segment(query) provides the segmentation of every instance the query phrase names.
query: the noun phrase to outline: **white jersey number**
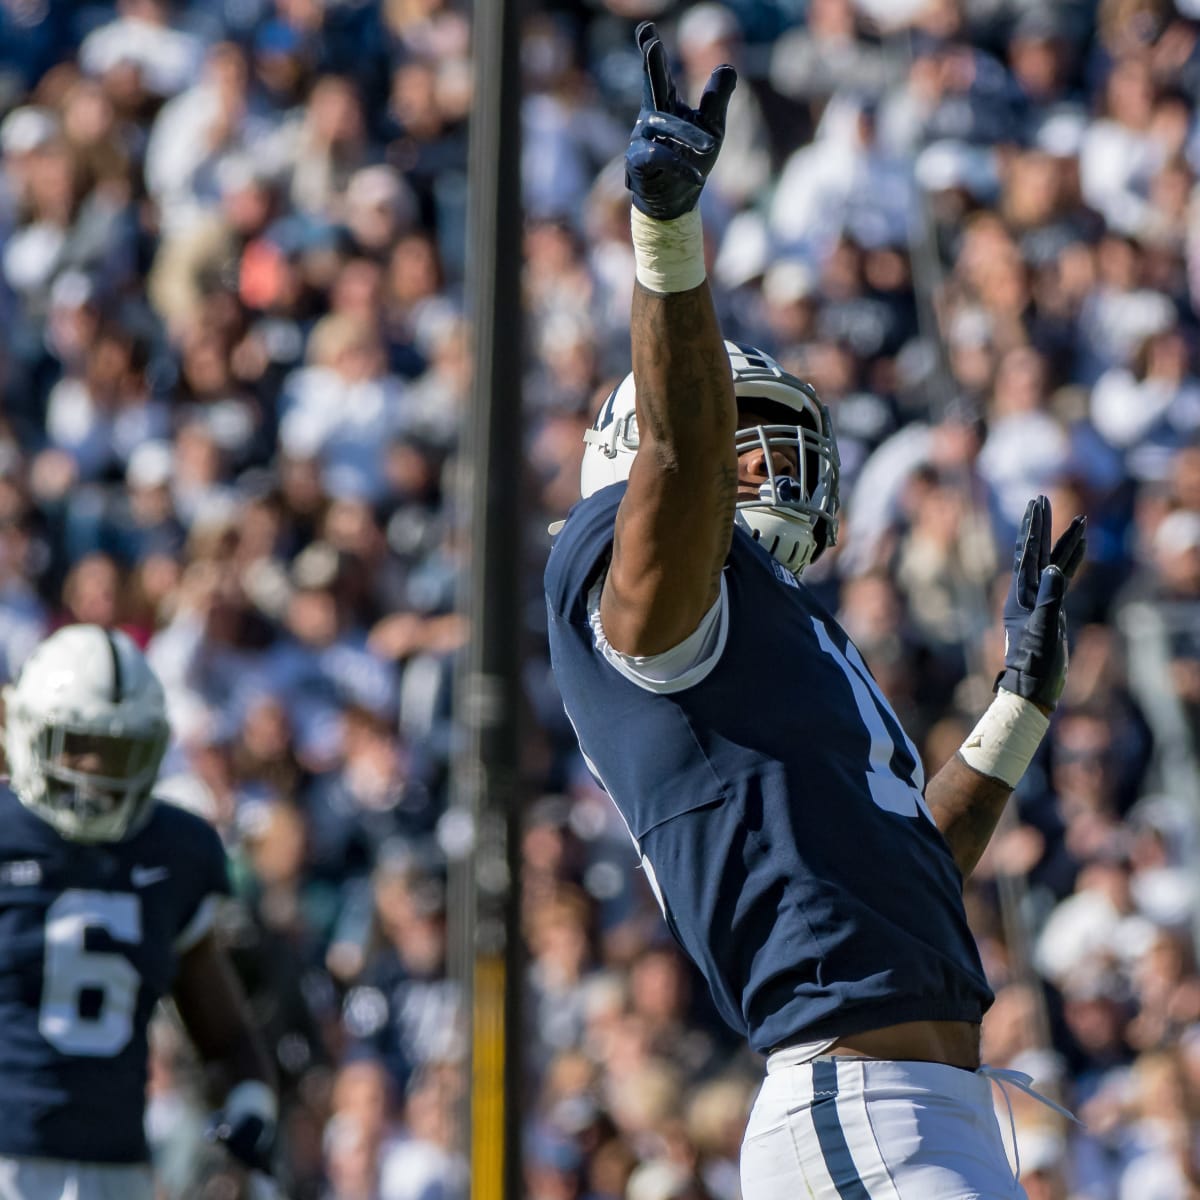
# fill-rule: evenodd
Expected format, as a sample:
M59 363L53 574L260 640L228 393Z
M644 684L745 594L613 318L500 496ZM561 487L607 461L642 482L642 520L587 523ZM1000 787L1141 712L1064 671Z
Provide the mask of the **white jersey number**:
M120 1053L131 1040L140 976L132 964L120 953L89 951L84 944L88 928L103 929L117 941L136 945L142 940L142 903L137 895L70 888L49 906L46 916L43 995L39 1015L38 1029L44 1038L63 1054L106 1058ZM95 994L86 1016L82 1008L86 992Z
M814 616L813 625L822 649L832 657L849 682L859 714L870 736L870 748L867 767L867 780L873 802L883 810L914 818L920 813L934 823L923 796L924 775L920 757L915 746L903 731L888 702L853 644L848 642L844 653L836 646L823 622ZM895 747L885 719L885 714L890 716L904 738L906 747L914 763L912 782L899 778L890 767Z

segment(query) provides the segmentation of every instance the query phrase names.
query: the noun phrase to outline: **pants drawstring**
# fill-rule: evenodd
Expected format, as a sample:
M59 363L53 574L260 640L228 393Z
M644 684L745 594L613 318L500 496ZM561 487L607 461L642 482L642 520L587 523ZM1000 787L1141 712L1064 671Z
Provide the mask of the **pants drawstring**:
M1006 1085L1013 1086L1052 1110L1083 1128L1084 1124L1076 1115L1033 1088L1033 1077L1026 1073L1012 1069L983 1065L978 1070L978 1074L998 1084L1005 1100L1010 1122L1010 1128L1015 1164L1015 1182L1019 1184L1021 1174L1018 1142L1013 1107Z

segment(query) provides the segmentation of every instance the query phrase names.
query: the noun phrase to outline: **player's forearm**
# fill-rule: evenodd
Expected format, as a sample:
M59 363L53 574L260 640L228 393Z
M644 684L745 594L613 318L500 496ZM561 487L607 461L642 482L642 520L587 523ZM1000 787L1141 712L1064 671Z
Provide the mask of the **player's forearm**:
M958 752L926 787L926 800L964 878L974 869L998 822L1008 797L1030 764L1048 728L1049 714L1033 703L1001 688Z
M728 361L707 281L687 291L664 294L655 293L639 283L635 285L631 318L631 336L639 434L644 448L652 451L657 464L673 471L729 459L732 465L736 412Z
M956 754L943 767L927 784L925 797L935 822L949 846L957 866L964 879L973 871L989 842L1011 793L1010 785L972 769Z
M245 1081L259 1081L274 1089L276 1082L272 1059L255 1027L248 1002L228 957L217 945L211 933L181 958L173 993L176 1008L191 1039L204 1062L219 1068L225 1087Z
M247 1023L239 1028L225 1049L221 1062L232 1084L250 1081L262 1082L273 1090L277 1090L277 1076L262 1039L254 1028Z

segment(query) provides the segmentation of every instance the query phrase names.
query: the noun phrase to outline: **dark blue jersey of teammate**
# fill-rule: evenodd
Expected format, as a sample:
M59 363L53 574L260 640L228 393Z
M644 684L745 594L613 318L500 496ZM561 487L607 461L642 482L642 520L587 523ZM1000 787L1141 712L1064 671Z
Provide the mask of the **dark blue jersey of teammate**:
M170 804L157 804L139 829L122 842L87 845L64 840L51 826L24 807L8 787L0 785L0 1155L105 1163L138 1163L148 1158L143 1129L148 1048L147 1026L156 1002L170 991L179 957L210 928L217 896L228 891L225 854L215 831L205 821Z
M916 752L848 636L806 590L743 530L736 529L723 577L728 607L727 639L715 666L699 683L669 694L653 693L619 673L596 648L586 597L607 563L622 483L578 503L555 542L545 573L551 652L558 685L589 765L622 812L674 934L705 975L721 1013L759 1052L914 1020L979 1021L992 997L965 917L959 872L922 799L924 782Z

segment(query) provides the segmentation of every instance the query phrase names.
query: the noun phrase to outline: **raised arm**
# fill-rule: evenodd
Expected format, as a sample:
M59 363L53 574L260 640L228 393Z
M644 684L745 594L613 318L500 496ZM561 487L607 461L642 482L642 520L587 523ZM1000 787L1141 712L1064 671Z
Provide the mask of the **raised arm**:
M1062 610L1066 589L1086 554L1085 518L1077 515L1051 550L1051 513L1049 501L1043 495L1029 502L1016 546L1012 580L1004 609L1005 639L1005 667L996 680L996 697L956 755L928 782L926 800L964 878L973 870L988 843L1010 795L1036 752L1065 684L1067 665L1066 621Z
M616 522L612 559L601 598L601 618L609 643L621 653L643 656L673 648L691 634L717 598L721 571L730 545L737 487L735 444L736 412L730 368L705 276L703 236L697 204L702 186L720 151L728 100L737 79L732 67L719 67L709 80L697 110L688 109L677 98L663 46L653 25L645 22L636 32L644 63L643 103L626 158L627 183L633 195L633 232L638 271L632 307L631 335L639 446Z

